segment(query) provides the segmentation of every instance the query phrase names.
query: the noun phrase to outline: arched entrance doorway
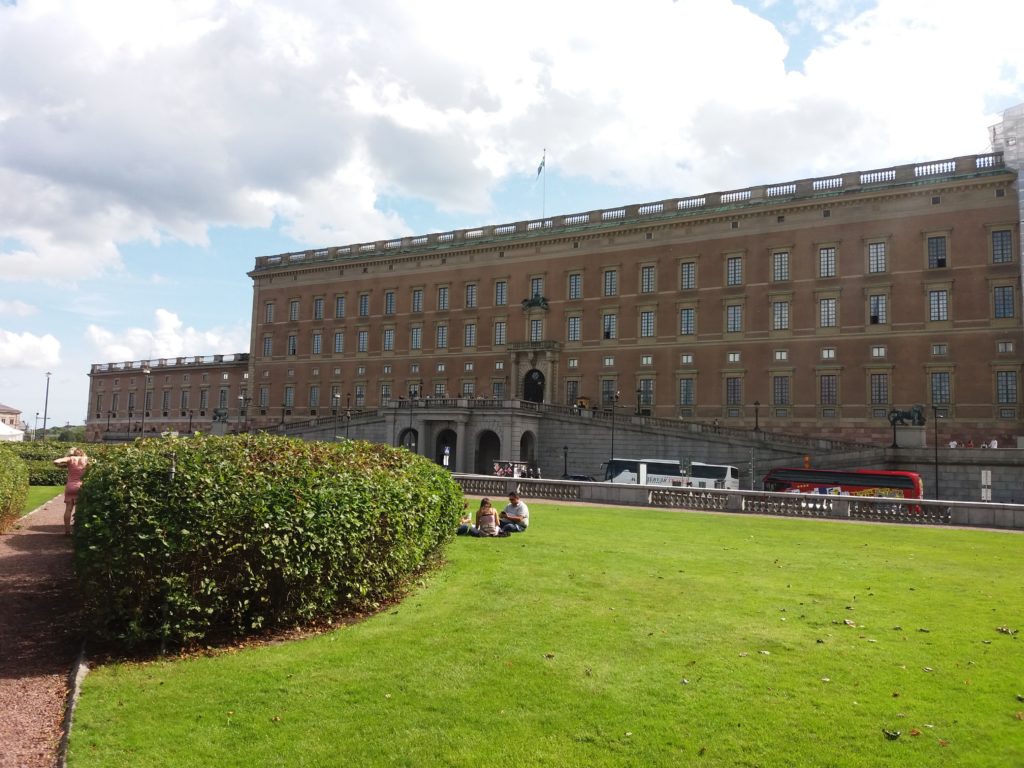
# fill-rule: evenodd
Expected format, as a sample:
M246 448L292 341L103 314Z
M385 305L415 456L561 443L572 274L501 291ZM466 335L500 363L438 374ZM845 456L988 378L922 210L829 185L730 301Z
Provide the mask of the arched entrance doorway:
M536 465L536 458L535 453L536 439L534 433L527 431L522 434L520 441L519 460L527 463L532 470Z
M494 474L494 463L500 460L501 444L499 436L494 431L486 430L479 435L474 471L477 474L485 474L490 475Z
M541 370L533 369L526 373L523 383L523 399L530 402L540 403L544 402L545 377Z
M457 441L457 435L453 430L445 429L438 434L435 443L435 452L434 461L439 464L452 471L456 471Z
M398 441L398 444L404 447L412 453L416 453L418 445L418 432L414 429L408 428L401 431Z

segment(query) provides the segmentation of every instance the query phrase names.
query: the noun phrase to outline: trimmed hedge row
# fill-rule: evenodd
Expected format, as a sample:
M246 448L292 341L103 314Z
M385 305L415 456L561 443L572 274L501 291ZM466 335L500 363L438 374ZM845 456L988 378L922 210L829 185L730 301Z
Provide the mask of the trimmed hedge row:
M16 454L6 448L0 449L0 534L9 530L20 517L27 497L29 486L27 465Z
M75 531L76 573L84 599L87 630L126 649L155 642L176 646L227 640L264 630L320 622L343 614L370 610L400 595L405 584L453 536L462 508L462 491L447 471L402 449L362 442L312 443L270 435L144 439L109 452L87 470L79 499Z
M66 455L72 446L68 443L51 440L42 440L38 441L16 442L5 444L3 448L22 458L28 469L30 486L55 485L64 485L67 477L67 468L53 465L53 460ZM118 447L97 444L81 445L92 459Z

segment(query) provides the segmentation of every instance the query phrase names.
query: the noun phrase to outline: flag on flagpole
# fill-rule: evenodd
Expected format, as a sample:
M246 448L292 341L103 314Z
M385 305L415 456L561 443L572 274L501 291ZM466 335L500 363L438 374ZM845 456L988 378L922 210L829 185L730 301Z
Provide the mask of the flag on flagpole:
M546 150L544 155L542 155L542 159L537 169L537 179L540 175L545 168L546 160Z

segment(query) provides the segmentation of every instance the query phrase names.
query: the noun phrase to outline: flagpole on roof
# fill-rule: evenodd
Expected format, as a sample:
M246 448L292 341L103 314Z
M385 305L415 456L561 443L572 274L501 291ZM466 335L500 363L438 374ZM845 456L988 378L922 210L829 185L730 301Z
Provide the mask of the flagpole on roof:
M542 186L542 222L546 215L546 173L544 173L546 165L546 148L543 148L542 159L537 170L537 176L541 176L543 173Z

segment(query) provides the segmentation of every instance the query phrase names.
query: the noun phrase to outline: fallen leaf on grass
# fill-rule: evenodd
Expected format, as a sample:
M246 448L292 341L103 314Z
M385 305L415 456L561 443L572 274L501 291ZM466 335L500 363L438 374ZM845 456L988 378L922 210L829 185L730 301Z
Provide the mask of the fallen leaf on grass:
M1015 714L1015 719L1020 720L1024 721L1024 711L1017 711Z
M555 654L553 653L545 653L544 656L545 659L553 659L555 658Z
M1010 635L1014 635L1018 633L1018 630L1014 629L1010 629L1009 627L1005 626L1001 626L996 629L997 632L1004 634Z
M760 649L759 654L764 655L770 655L770 651L765 650L761 650Z
M919 736L922 732L922 731L915 727L910 730L909 733L912 736Z
M948 740L944 739L938 739L938 744L943 747L947 747L949 743Z

